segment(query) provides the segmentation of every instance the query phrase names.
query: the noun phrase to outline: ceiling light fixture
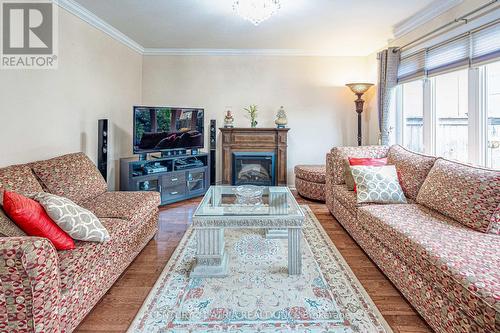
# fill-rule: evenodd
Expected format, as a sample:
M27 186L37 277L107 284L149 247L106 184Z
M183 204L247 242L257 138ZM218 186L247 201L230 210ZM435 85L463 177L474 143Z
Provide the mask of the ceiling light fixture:
M239 16L251 22L256 26L262 22L268 19L276 13L280 9L281 5L279 0L236 0L233 4L233 8Z

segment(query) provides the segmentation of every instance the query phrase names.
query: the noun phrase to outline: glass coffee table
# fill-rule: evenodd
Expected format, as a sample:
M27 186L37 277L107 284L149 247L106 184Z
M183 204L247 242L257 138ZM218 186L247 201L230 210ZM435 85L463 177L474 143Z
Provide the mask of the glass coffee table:
M300 245L304 220L304 213L287 187L260 187L262 194L262 200L257 203L242 203L236 196L236 186L211 186L193 215L193 227L197 236L196 261L189 277L222 277L228 275L228 257L225 252L224 245L224 229L229 228L255 228L266 229L266 238L288 238L288 269L289 275L300 275L302 262Z

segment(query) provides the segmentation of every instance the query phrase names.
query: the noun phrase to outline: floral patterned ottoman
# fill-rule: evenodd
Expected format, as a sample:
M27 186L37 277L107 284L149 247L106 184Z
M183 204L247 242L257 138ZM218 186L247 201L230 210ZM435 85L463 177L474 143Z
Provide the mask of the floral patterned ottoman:
M298 193L302 196L306 198L321 201L325 201L325 181L326 169L325 165L298 165L294 167L295 175L295 185Z

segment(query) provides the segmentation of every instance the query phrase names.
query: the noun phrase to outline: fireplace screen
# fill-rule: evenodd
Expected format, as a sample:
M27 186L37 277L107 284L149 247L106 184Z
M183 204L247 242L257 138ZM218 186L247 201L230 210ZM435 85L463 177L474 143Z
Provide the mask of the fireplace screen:
M275 186L275 154L271 152L269 153L233 153L233 164L232 173L233 185L237 185L248 184L264 186Z

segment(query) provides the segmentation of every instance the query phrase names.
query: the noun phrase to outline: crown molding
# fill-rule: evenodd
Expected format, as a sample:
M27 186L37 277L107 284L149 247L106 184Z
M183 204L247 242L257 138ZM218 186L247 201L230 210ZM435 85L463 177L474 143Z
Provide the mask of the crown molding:
M431 20L439 16L447 11L452 8L463 2L463 0L435 0L421 10L414 14L408 18L394 25L393 30L394 39L400 38L400 37L421 26Z
M62 8L86 22L99 30L107 34L116 40L127 46L140 54L144 54L144 49L141 45L130 38L85 8L78 3L72 0L53 0L57 5Z
M197 48L193 49L177 48L145 48L142 54L149 56L160 56L164 55L173 56L285 56L308 57L321 57L340 56L327 52L318 50L316 51L312 50L290 49L221 49Z

